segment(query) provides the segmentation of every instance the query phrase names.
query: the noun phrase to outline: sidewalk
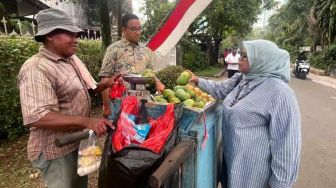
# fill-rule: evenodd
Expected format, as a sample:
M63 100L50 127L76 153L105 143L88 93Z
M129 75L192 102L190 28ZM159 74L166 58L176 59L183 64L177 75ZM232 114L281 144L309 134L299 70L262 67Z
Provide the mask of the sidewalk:
M321 76L314 74L310 73L308 74L310 75L306 76L314 82L336 89L336 79L328 76Z

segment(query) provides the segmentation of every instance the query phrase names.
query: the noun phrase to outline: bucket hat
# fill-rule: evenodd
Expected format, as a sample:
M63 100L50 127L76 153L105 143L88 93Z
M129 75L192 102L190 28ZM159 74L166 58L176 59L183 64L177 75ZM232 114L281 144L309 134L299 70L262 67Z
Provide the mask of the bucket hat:
M41 11L37 14L36 18L38 30L37 34L34 37L37 42L42 42L43 40L43 36L44 36L57 29L61 29L75 33L85 32L83 30L76 26L71 18L61 10L53 8L49 8Z

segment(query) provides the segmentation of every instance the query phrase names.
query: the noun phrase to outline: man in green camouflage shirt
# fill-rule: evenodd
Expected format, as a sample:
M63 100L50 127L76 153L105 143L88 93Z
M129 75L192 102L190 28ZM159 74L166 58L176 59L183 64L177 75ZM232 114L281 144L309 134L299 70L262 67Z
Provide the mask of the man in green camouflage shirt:
M142 73L147 68L151 69L154 67L150 61L150 50L143 44L139 43L141 35L141 27L139 19L136 15L132 14L125 14L122 19L122 28L123 36L121 40L116 42L112 44L107 48L99 74L102 80L112 76L119 73ZM109 92L110 94L110 89L106 89L103 93L103 115L106 117L111 114ZM160 81L156 78L156 87Z

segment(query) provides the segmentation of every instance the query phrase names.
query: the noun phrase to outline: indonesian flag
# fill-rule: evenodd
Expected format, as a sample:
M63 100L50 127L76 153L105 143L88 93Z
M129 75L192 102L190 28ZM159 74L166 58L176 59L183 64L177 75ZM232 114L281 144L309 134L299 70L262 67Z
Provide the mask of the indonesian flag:
M155 35L151 39L148 44L148 46L152 51L161 53L161 55L166 55L178 42L180 40L191 24L202 12L210 3L213 0L179 0L177 4L165 23Z

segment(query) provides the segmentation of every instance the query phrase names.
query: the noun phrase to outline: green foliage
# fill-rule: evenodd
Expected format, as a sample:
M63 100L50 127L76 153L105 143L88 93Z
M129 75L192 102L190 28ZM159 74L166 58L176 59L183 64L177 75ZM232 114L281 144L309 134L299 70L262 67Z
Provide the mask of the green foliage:
M184 50L183 57L183 67L190 70L195 71L205 68L206 66L205 61L206 61L205 57L206 59L205 53L201 50L200 46L196 44L186 40L183 40L182 45Z
M101 46L101 41L89 40L85 41L81 41L79 42L79 46L77 52L77 56L83 61L93 77L98 81L99 79L98 75L102 62L102 57L103 57L100 46Z
M144 7L141 9L147 19L143 26L143 40L148 40L154 33L166 16L167 16L174 6L174 3L166 1L150 0L146 0Z
M269 24L267 32L267 38L275 42L281 46L286 45L290 45L298 47L301 46L308 45L304 43L306 38L309 37L309 32L307 32L309 27L308 20L309 11L313 4L313 0L292 0L282 7L281 7L277 14L274 14L269 20Z
M33 54L38 50L38 44L31 39L10 39L0 38L0 57L1 61L0 66L0 82L1 86L0 93L0 111L2 112L0 115L0 138L11 137L18 135L26 130L22 125L22 119L19 96L19 92L16 86L16 77L18 73L23 62L29 58Z
M20 104L19 93L16 82L16 78L22 64L30 57L38 52L39 44L32 39L24 38L8 38L0 37L0 57L1 61L0 66L0 82L1 86L0 93L0 111L2 112L0 115L0 139L5 138L12 138L21 134L28 130L23 125ZM101 62L101 54L100 50L101 42L97 41L79 41L79 49L77 54L83 61L87 65L89 70L93 76L97 76Z
M313 54L312 55L310 58L311 65L316 68L322 69L324 70L328 70L330 66L336 66L336 45L333 45L328 48L324 50L321 52L317 52Z
M330 47L323 51L325 52L323 54L325 59L327 61L327 65L336 65L336 43L335 45L331 45Z
M178 66L169 66L161 70L156 73L157 78L164 84L167 89L173 89L176 85L176 81L180 75L184 70L182 67Z
M213 0L211 3L199 17L192 23L184 37L184 41L188 41L189 43L183 42L184 58L183 56L184 63L182 64L188 68L196 70L202 68L203 61L207 65L217 64L218 60L218 54L221 41L230 35L240 35L242 36L246 34L250 31L253 24L257 19L257 15L261 12L261 0L228 0L224 1L220 0ZM177 1L170 3L169 1L147 0L144 8L147 21L144 25L144 35L148 37L153 34L156 29L164 19ZM275 6L274 0L265 0L265 8L270 8ZM195 55L200 57L193 57Z
M323 69L325 69L326 68L324 62L324 58L322 53L321 52L317 52L313 54L312 54L310 58L311 67L312 66L316 68Z
M223 67L215 66L210 66L206 68L195 72L196 75L200 76L213 77L220 73L223 69Z
M329 44L333 44L331 43L336 42L335 40L336 36L336 19L335 21L336 15L336 1L332 0L315 0L314 3L314 11L317 18L319 27L322 34L322 40L326 41Z

